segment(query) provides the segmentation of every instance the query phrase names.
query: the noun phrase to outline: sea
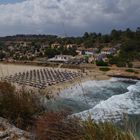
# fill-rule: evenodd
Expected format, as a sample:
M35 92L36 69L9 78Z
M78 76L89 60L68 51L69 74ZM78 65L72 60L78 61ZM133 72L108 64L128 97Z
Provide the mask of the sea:
M71 111L73 116L74 115L80 117L83 119L90 117L94 120L98 122L100 121L104 122L105 121L109 121L121 124L125 123L129 124L128 125L138 136L140 139L140 81L136 80L128 79L116 78L112 78L109 80L99 80L101 81L95 80L87 81L76 85L70 88L65 90L60 93L60 97L54 100L49 100L46 105L47 109L57 111L66 109Z

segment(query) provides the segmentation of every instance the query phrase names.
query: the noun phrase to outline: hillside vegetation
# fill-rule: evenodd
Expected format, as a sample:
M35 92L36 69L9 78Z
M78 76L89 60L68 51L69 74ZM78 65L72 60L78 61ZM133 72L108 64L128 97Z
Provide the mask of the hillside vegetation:
M100 53L102 49L107 47L111 48L116 46L116 44L120 44L120 48L118 49L119 51L116 56L112 55L113 56L109 56L109 63L110 65L115 64L119 67L123 67L127 66L132 67L132 62L136 60L136 61L140 61L140 27L138 27L135 31L128 28L125 30L118 30L114 29L108 34L104 34L92 32L85 32L83 36L75 37L65 37L63 38L58 36L52 35L18 35L14 36L0 37L0 60L8 60L9 58L13 60L28 60L32 61L36 59L37 58L43 58L41 57L51 58L57 55L63 54L64 55L71 55L76 56L77 54L77 49L81 47L85 49L91 48L90 49L96 48L98 51L95 53ZM68 45L72 45L74 47L67 48L66 46ZM51 47L55 44L59 46L57 47ZM20 40L23 44L19 44ZM24 45L25 44L28 46L24 47ZM30 56L30 58L28 54L32 55Z

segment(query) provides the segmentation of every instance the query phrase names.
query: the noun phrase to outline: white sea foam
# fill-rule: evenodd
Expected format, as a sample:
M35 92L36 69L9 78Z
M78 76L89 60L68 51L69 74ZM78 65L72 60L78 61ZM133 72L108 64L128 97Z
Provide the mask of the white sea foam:
M137 82L136 85L132 85L127 88L129 91L130 92L140 92L140 82Z
M117 81L115 80L117 79L113 78L109 80L95 81L97 80L87 81L83 83L81 83L76 85L71 88L69 88L65 90L62 91L60 95L60 97L65 97L70 98L74 97L75 98L77 96L82 95L87 91L85 90L90 88L92 89L98 87L96 88L101 88L109 86L111 86L111 82L109 81Z
M119 80L116 78L111 78L110 80L106 80L98 81L95 80L91 81L87 81L83 83L75 85L74 87L64 90L60 95L60 98L65 98L69 99L67 98L73 99L77 101L81 101L91 106L92 107L96 105L100 100L104 100L114 95L114 92L110 89L116 89L117 91L116 86L118 86L118 88L123 88L123 86L120 82L116 82ZM116 93L119 94L121 93ZM107 96L109 97L106 97Z
M98 121L99 120L104 120L113 119L118 120L122 119L124 113L125 114L140 114L140 82L136 82L138 83L136 85L132 85L128 87L128 92L125 93L120 95L115 95L104 101L102 101L98 104L92 108L88 110L75 114L83 118L84 119L88 117L90 115L93 119Z
M60 93L60 98L65 98L69 99L67 98L73 99L79 101L81 101L91 106L92 106L96 104L94 100L93 102L93 99L88 96L89 93L93 95L98 93L96 92L100 92L99 93L103 90L106 88L104 87L111 87L112 85L111 80L105 80L99 81L94 80L92 81L87 81L83 83L75 85L74 87L66 89L67 90L62 91L61 95ZM112 79L112 81L116 82L115 81L115 79Z

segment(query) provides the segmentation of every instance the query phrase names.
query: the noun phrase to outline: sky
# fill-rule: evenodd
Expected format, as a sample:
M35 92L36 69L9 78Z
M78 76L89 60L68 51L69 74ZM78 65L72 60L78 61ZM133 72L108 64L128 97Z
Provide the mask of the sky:
M78 36L84 34L84 32L94 32L109 33L113 28L119 29L123 29L128 28L135 29L140 26L140 0L0 0L0 36L20 34L54 34L64 36L66 32L67 36Z
M0 4L6 4L11 3L11 4L24 1L25 0L0 0Z

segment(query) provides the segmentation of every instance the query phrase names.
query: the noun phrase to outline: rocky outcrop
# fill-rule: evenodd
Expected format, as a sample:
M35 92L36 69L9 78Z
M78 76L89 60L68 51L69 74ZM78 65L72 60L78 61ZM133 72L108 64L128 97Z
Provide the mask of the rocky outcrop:
M109 75L107 76L118 78L125 78L129 79L140 80L140 77L138 76L130 75L118 74L115 75L114 73L113 75Z
M31 140L31 134L27 132L15 127L15 126L10 124L6 119L0 117L0 140Z

